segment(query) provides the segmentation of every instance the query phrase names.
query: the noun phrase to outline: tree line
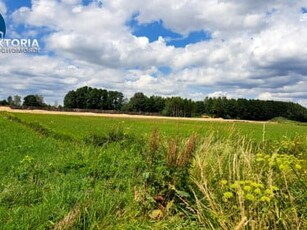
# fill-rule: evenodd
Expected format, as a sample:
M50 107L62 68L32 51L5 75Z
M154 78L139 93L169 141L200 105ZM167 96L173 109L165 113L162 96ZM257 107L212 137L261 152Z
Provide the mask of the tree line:
M44 104L44 99L42 95L36 95L30 94L32 95L28 95L23 98L23 104L22 101L22 97L18 95L12 96L10 96L5 100L0 101L0 105L5 106L14 106L18 107L22 106L27 107L45 107L49 106L45 103Z
M225 97L211 98L207 97L203 100L199 101L194 101L190 99L179 97L164 97L152 95L148 97L144 93L140 92L135 93L129 100L125 98L122 92L116 91L109 91L105 89L101 89L85 86L74 90L69 91L64 98L64 107L67 109L85 109L108 110L127 112L147 113L158 114L165 116L182 117L196 117L205 116L228 119L261 120L269 120L278 117L283 117L292 120L307 122L307 109L299 104L291 102L271 101L267 101L252 99L229 99ZM51 106L44 103L43 96L39 95L29 95L23 98L23 104L19 95L7 97L7 100L0 101L0 105L43 107Z
M242 98L238 99L228 99L225 97L211 98L207 97L202 101L193 101L189 99L178 97L172 97L166 98L155 96L148 97L142 93L136 93L123 107L123 111L144 112L156 112L164 116L183 117L197 117L206 115L207 116L216 118L250 120L257 120L261 121L270 120L276 117L283 117L292 120L307 122L307 109L299 104L291 102L271 101L273 100L267 101L251 99L246 99Z
M166 97L168 98L153 95L148 97L144 93L140 92L135 93L129 100L124 98L123 93L116 91L109 91L102 89L93 88L85 86L74 91L69 91L64 98L64 107L69 108L91 109L114 110L128 112L151 113L155 113L166 116L181 117L198 117L204 115L229 119L260 120L269 120L278 117L282 117L293 120L302 121L307 121L307 109L299 104L291 102L269 101L250 99L229 99L225 97L211 98L208 97L201 101L194 101L190 99L179 97Z
M307 122L307 109L299 104L291 102L272 101L272 100L265 101L261 100L249 99L228 99L224 97L220 97L218 98L206 98L204 101L205 108L205 113L211 115L215 117L219 117L227 119L259 120L270 120L277 117L283 117L292 120Z

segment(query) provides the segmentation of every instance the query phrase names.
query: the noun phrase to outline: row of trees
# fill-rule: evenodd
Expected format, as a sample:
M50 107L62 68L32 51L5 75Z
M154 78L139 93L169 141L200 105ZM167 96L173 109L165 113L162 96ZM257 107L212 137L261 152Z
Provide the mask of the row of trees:
M202 101L192 101L192 100L179 97L172 97L166 98L159 96L152 96L148 97L144 93L140 92L135 93L133 97L128 100L124 98L122 92L112 91L108 91L104 89L99 89L88 87L83 87L73 91L68 92L64 99L64 107L69 108L94 109L113 110L117 110L133 112L148 113L158 113L165 116L186 117L200 116L205 114L212 117L219 117L227 119L265 120L269 120L275 117L284 117L288 119L302 121L307 121L307 109L299 104L288 102L254 100L240 99L227 99L226 97L212 98L206 98Z
M276 117L284 117L288 119L302 121L307 121L307 109L304 107L298 104L290 102L270 101L239 99L227 99L226 97L210 98L206 98L202 101L193 101L190 99L186 99L179 97L174 97L166 98L155 96L148 97L141 93L136 93L123 108L124 111L145 112L156 112L166 116L184 117L188 117L206 115L213 117L218 117L228 119L262 120L269 120Z
M255 120L269 120L276 117L283 117L292 120L303 121L307 121L307 109L304 107L296 103L289 102L271 101L239 99L228 99L224 97L217 98L206 98L204 101L204 110L206 114L217 117L236 119Z
M16 96L10 96L5 100L0 101L0 105L4 105L15 106L20 107L18 106L35 107L45 107L48 105L44 103L44 99L42 95L28 95L23 98L23 103L21 103L22 101L22 97L18 95L14 95Z
M157 113L165 116L184 117L195 117L205 115L213 117L219 117L227 119L265 120L269 120L276 117L283 117L288 119L307 122L307 109L299 104L288 102L270 101L239 99L227 99L226 97L212 98L206 98L202 101L194 101L179 97L175 97L147 96L143 92L138 92L129 100L124 98L123 93L116 91L110 91L103 89L92 88L86 86L69 92L65 95L64 102L64 107L71 109L75 108L84 109L114 110L119 111L146 113ZM43 96L39 95L29 95L24 97L22 105L20 96L16 95L6 98L8 100L0 101L0 105L43 107L49 106L44 103Z
M21 106L21 97L18 95L14 95L16 96L10 96L6 99L8 100L4 100L0 101L0 105L6 105L17 106Z
M148 97L142 93L140 92L134 94L134 96L123 106L122 111L138 112L142 112L157 113L167 116L184 117L190 117L200 115L205 111L200 111L195 105L197 104L190 99L184 99L180 97L174 97L166 98L159 96L152 96Z
M147 113L157 113L168 116L188 117L195 116L197 112L195 109L194 102L189 99L183 99L179 97L166 98L159 96L153 96L147 97L144 93L140 92L135 93L133 97L129 100L125 99L122 93L117 91L109 91L102 89L93 88L85 86L76 90L69 91L64 98L64 107L67 108L92 109L111 110L134 112Z

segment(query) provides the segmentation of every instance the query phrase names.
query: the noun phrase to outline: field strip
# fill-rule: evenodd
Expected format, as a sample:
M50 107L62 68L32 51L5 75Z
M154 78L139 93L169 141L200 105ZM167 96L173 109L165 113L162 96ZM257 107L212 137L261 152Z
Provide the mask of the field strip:
M60 115L79 116L92 116L97 117L118 118L123 118L144 119L151 119L172 120L180 120L193 121L224 122L238 122L259 123L268 123L269 121L261 121L239 120L228 119L216 118L196 118L176 117L154 116L139 115L121 114L111 114L103 113L81 112L76 112L54 111L40 110L34 109L36 110L31 110L11 109L10 107L0 106L0 111L4 112L19 113L40 114Z

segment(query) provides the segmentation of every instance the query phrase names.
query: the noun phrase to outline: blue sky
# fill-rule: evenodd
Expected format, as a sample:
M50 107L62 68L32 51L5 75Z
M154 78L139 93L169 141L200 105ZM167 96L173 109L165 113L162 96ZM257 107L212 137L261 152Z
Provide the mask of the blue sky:
M188 35L180 34L175 32L170 29L166 28L162 20L153 21L149 23L141 24L137 21L137 13L126 23L132 30L132 34L138 37L147 37L151 43L152 42L157 41L160 36L165 39L167 45L178 47L185 47L190 44L196 44L194 43L209 41L211 37L210 33L202 30L198 31L191 31Z
M307 0L288 1L280 0L238 1L230 0L190 1L182 0L174 1L152 0L133 1L123 0L35 0L35 5L29 0L0 0L0 9L5 18L7 26L7 38L17 38L38 39L42 50L38 55L22 55L0 54L2 66L0 70L0 99L17 94L24 96L29 93L42 94L48 103L61 102L67 91L86 85L122 91L129 98L134 92L141 91L148 95L179 96L200 100L206 97L223 95L234 98L240 97L278 100L299 102L307 107L307 30Z
M150 42L154 42L161 36L166 40L166 44L171 46L180 47L186 47L187 45L196 43L210 40L211 36L210 32L202 30L196 31L192 31L188 34L181 34L174 32L170 29L166 28L165 27L161 19L153 22L143 24L139 24L137 20L137 13L131 17L131 19L127 22L127 26L131 27L133 35L139 37L143 36L148 38ZM31 7L31 0L22 0L14 1L6 0L6 2L9 12L13 12L18 9L22 7ZM16 28L17 33L24 33L27 28L21 25ZM83 0L83 5L89 5L93 1L89 0ZM38 37L41 38L41 36Z
M15 1L10 0L6 0L4 1L9 11L11 11L11 12L16 10L19 9L19 8L24 6L29 7L31 6L31 0L13 0Z

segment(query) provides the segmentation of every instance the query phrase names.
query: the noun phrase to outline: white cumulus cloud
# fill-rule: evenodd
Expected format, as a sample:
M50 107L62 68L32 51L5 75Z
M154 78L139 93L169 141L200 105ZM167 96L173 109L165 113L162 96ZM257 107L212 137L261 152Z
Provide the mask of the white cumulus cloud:
M23 25L35 36L34 30L41 35L44 47L43 53L38 56L23 55L17 56L0 56L3 66L0 71L0 82L2 86L0 93L0 98L10 94L24 94L32 92L44 93L49 102L56 99L60 102L66 92L79 86L88 85L122 91L128 96L139 90L147 94L176 95L198 99L202 96L223 94L229 97L241 97L297 101L307 106L307 42L306 17L300 9L307 6L307 0L288 1L280 0L239 1L235 0L171 0L167 1L157 0L114 0L94 1L87 5L83 5L81 0L32 0L32 7L22 7L7 16L13 19L14 26ZM137 37L132 34L132 28L127 24L135 14L139 24L149 23L161 20L166 28L185 36L194 31L208 31L213 39L194 44L190 44L183 48L166 45L165 38L160 37L157 41L151 42L145 37ZM7 6L0 0L0 10L6 12ZM160 67L169 67L170 73L161 72ZM17 34L21 31L11 31Z

